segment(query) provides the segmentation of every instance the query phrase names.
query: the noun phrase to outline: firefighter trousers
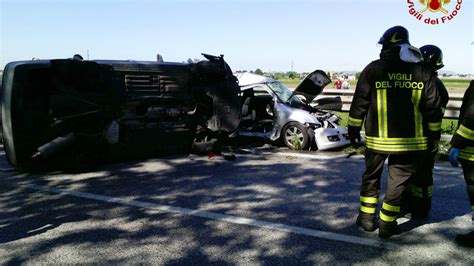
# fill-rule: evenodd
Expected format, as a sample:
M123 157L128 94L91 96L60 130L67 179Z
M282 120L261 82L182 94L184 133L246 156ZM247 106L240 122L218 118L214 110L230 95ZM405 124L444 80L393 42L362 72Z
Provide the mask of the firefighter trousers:
M432 202L433 182L433 171L437 149L432 151L420 152L417 157L417 160L415 174L410 178L410 182L406 192L403 196L404 198L402 202L402 208L405 208L414 215L427 215L431 209Z
M459 159L463 169L464 177L465 181L466 181L468 197L470 202L471 208L472 218L473 224L474 226L474 161L465 160L463 159Z
M362 177L360 193L360 206L359 215L361 219L365 219L374 220L376 214L379 198L381 177L385 160L388 158L388 170L387 189L385 195L379 214L379 219L387 223L395 222L400 211L401 199L402 195L409 183L410 177L413 176L416 169L416 159L419 155L418 151L404 154L380 154L367 149L365 153L365 157L366 169Z

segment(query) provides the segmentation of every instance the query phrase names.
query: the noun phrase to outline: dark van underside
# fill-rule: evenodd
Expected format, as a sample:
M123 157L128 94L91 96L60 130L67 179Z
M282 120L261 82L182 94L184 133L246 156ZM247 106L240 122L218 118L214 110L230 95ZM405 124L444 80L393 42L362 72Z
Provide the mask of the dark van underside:
M2 102L2 120L4 144L8 160L14 166L26 169L45 168L82 169L104 161L113 161L136 157L145 157L157 154L189 152L196 135L201 132L228 133L233 131L238 127L240 113L239 88L230 69L221 57L206 56L207 60L192 64L176 63L116 61L87 61L66 59L16 62L11 63L6 66L3 77Z

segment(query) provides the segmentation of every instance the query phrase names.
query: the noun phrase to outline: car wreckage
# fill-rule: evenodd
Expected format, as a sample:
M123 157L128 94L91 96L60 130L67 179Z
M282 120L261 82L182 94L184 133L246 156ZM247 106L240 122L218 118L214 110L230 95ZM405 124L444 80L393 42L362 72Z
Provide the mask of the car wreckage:
M242 116L238 134L243 136L264 138L273 142L280 141L291 149L311 149L328 150L343 147L350 144L347 133L347 129L339 125L339 117L323 109L341 110L342 104L341 97L315 99L331 81L324 71L316 70L306 76L292 92L284 84L271 78L251 73L241 73L237 75L241 89L242 100Z
M7 159L13 166L27 170L57 168L64 170L79 170L89 168L105 161L113 161L139 157L146 157L158 154L190 152L193 147L205 148L209 139L226 136L235 131L239 126L241 105L237 80L222 56L203 55L207 59L198 62L182 63L155 61L84 60L79 56L69 59L37 60L12 62L7 64L3 73L1 100L3 143Z
M205 153L216 149L217 142L230 136L255 136L274 141L280 140L290 148L327 150L348 145L346 129L338 125L339 117L308 103L322 103L324 99L313 101L331 81L323 71L317 70L307 76L293 92L281 83L270 78L249 73L234 75L223 57L203 54L206 60L186 63L155 61L107 60L84 60L79 55L69 59L35 60L10 62L4 68L1 90L1 125L2 138L7 159L13 166L25 170L47 170L54 169L76 171L86 170L101 163L134 158L143 158L161 154L198 152Z

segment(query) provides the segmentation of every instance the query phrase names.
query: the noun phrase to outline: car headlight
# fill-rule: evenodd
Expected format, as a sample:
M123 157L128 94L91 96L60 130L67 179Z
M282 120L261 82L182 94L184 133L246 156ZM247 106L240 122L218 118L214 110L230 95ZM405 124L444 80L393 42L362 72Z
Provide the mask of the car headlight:
M333 141L332 142L336 141L340 141L340 139L338 135L332 135L327 137L329 141Z
M313 129L316 129L322 127L322 125L318 123L306 123L304 124Z

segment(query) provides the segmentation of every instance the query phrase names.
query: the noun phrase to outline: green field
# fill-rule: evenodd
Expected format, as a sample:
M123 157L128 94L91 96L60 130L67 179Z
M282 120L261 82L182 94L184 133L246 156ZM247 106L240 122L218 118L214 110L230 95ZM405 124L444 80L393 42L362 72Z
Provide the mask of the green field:
M465 79L441 79L448 90L452 90L465 91L468 87L471 80Z
M287 87L292 88L296 87L299 84L300 80L298 79L280 79L278 80L287 86ZM349 81L352 90L353 89L354 89L357 82L358 81ZM334 86L334 82L333 80L332 84L328 85L327 88L333 88Z

